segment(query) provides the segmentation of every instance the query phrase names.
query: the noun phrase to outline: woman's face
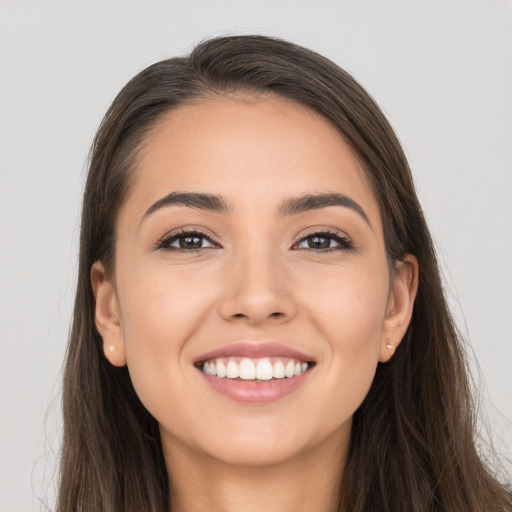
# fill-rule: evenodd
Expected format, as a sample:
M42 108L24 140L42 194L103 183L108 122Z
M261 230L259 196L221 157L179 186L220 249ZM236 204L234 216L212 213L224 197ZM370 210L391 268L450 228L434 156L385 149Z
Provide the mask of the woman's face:
M347 445L353 414L369 390L378 362L387 360L393 353L385 344L397 345L406 329L412 308L414 265L409 261L390 279L378 204L352 151L329 122L317 114L290 101L272 96L261 99L206 99L167 113L146 141L134 183L118 215L115 277L108 281L99 262L93 267L92 278L97 300L95 321L104 340L106 355L114 365L127 364L136 392L144 405L159 422L165 450L185 449L232 464L265 464L289 460L323 444Z

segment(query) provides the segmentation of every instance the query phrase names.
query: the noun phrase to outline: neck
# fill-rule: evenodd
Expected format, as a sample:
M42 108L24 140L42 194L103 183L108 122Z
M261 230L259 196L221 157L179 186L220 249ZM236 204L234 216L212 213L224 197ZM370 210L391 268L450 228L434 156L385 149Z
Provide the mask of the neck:
M295 512L299 510L307 510L313 512L336 512L338 509L340 485L348 447L348 435L340 444L340 436L334 436L323 444L279 464L255 466L230 465L199 453L184 445L162 441L172 490L171 503L171 512L202 512L206 510L214 510L218 512L259 512L269 510L278 510L282 512Z

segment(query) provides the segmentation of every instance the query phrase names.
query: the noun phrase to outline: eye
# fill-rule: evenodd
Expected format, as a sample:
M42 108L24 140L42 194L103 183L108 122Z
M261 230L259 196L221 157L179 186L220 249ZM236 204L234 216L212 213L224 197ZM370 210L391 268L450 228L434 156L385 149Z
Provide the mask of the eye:
M187 252L196 251L207 248L218 247L205 233L195 230L181 230L179 233L167 235L156 244L155 249L159 250L180 251L185 251ZM205 246L205 242L210 245Z
M351 251L354 247L352 241L345 235L336 231L324 231L320 232L315 232L303 237L296 247L299 249L308 249L319 250L316 252L347 251Z

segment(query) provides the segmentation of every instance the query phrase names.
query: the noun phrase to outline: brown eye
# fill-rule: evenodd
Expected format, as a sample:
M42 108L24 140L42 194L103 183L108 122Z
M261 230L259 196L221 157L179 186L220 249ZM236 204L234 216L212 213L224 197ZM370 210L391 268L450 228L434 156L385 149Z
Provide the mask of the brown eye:
M202 236L192 235L184 237L182 236L175 239L178 241L180 249L197 249L202 248L203 240Z
M353 248L352 242L345 236L337 232L316 232L302 238L300 242L297 245L298 249L307 249L318 250L321 252L338 251L349 250Z
M314 249L326 249L331 248L331 241L335 241L331 238L329 238L325 236L320 236L314 235L316 236L308 237L307 239L309 247L309 248Z
M173 251L194 251L211 248L216 246L206 234L196 231L181 231L180 233L168 236L163 239L156 245L156 249L159 249Z

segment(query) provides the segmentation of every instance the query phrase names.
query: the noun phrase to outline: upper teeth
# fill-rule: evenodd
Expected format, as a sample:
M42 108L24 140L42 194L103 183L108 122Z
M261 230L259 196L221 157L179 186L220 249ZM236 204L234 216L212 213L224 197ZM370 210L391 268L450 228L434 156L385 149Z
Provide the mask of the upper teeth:
M292 359L273 358L273 362L268 358L255 359L247 358L219 358L205 362L202 367L203 373L221 378L229 378L233 379L238 378L245 380L271 380L272 378L279 379L287 377L290 378L305 372L308 368L308 363Z

